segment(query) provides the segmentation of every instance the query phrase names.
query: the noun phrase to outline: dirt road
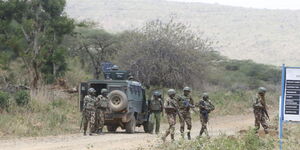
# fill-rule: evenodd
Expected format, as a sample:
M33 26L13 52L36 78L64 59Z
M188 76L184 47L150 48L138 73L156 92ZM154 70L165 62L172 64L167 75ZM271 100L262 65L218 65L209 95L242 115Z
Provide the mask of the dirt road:
M161 135L149 134L143 133L143 128L138 128L138 133L134 134L126 134L122 132L114 133L108 133L102 136L84 136L81 134L77 134L57 136L53 136L33 138L25 138L4 140L0 140L0 150L83 150L87 149L100 150L132 150L136 149L141 148L151 149L152 146L161 143L160 139ZM234 134L240 130L248 129L248 127L253 125L253 114L248 115L226 116L211 118L209 125L209 131L211 136L216 136L222 133L229 135ZM194 138L198 135L200 128L200 122L194 122L192 132L192 138ZM176 128L177 130L176 139L180 138L178 127L179 129L178 122ZM168 126L164 124L161 131L163 132Z

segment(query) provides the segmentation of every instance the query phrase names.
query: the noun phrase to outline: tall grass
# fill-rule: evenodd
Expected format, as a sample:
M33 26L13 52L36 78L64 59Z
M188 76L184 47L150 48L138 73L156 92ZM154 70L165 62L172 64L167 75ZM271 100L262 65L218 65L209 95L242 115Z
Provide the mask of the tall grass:
M15 103L11 103L9 108L7 112L2 112L0 119L0 137L38 136L55 135L78 132L79 128L80 115L78 110L77 101L77 96L67 95L63 93L55 92L54 91L50 92L44 88L37 91L31 91L31 101L27 105L20 107Z

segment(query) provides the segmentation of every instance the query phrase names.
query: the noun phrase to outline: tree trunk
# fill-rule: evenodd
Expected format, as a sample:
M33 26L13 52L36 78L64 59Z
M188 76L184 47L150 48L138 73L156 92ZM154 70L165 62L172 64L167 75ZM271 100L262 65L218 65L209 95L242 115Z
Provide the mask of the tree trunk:
M94 77L95 79L99 79L100 77L101 72L99 68L98 67L94 67L95 69L94 73Z
M32 87L32 88L37 89L38 87L38 82L40 78L39 71L38 70L38 66L36 62L34 60L32 63L33 74Z

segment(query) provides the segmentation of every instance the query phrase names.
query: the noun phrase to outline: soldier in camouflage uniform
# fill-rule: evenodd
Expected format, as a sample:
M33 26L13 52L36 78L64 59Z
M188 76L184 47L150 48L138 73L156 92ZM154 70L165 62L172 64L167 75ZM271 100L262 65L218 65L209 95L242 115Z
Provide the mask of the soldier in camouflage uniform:
M96 113L96 121L97 127L96 127L98 130L98 134L102 134L104 132L102 132L103 130L105 118L105 113L108 109L109 107L109 103L107 95L108 94L108 90L106 89L102 89L101 92L101 96L100 94L97 98L96 105L97 110Z
M91 88L89 89L88 90L88 96L87 94L84 98L83 113L82 112L83 116L84 134L85 136L86 134L86 133L88 125L89 123L89 135L92 135L93 131L94 133L95 121L95 110L96 112L95 104L96 100L95 93L96 92L95 89Z
M260 123L262 125L266 134L268 133L268 127L269 129L267 122L268 115L267 110L266 102L265 101L265 97L266 89L264 87L260 87L258 90L258 93L254 99L253 106L253 110L255 118L255 123L256 131L258 131L260 127Z
M181 114L179 112L179 106L178 106L176 98L175 99L176 91L173 89L169 89L168 91L168 95L169 97L165 102L164 106L165 112L166 113L169 125L169 127L166 132L162 138L163 141L165 141L167 136L170 134L171 136L171 140L174 141L175 126L176 122L176 117L177 113L181 118Z
M180 114L182 114L182 119L180 119L180 130L182 138L184 138L185 122L187 125L187 136L190 141L191 137L190 134L192 127L191 116L190 109L194 107L194 102L190 94L191 92L191 88L189 87L184 87L183 91L183 95L178 98L177 101L177 102L179 106Z
M203 133L204 131L206 135L209 136L208 133L207 129L207 125L209 118L209 113L215 109L214 105L213 105L209 99L209 97L207 93L204 93L203 95L203 99L198 102L200 103L195 106L199 107L200 113L200 119L202 127L201 128L199 135L201 137Z
M150 120L153 122L155 122L155 133L158 134L159 132L160 126L161 114L163 110L163 100L161 98L161 93L159 91L155 91L153 94L153 99L149 101Z

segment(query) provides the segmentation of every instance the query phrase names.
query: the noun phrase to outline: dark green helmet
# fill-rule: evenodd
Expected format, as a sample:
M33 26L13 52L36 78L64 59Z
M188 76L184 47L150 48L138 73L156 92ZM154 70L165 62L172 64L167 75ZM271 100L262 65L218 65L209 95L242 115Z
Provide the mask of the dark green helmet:
M187 91L191 92L193 90L189 87L185 87L184 86L183 91Z
M128 78L128 80L133 80L134 79L133 75L130 75Z
M176 92L174 89L169 89L167 92L167 93L169 96L177 93Z
M258 93L261 94L265 94L267 90L265 89L267 88L261 87L258 88Z
M111 69L112 70L119 70L119 67L117 65L113 65Z
M93 94L97 91L93 88L89 88L88 90L88 94Z
M104 88L105 89L101 89L101 94L108 93L108 90Z
M154 91L153 94L153 96L161 96L161 92L159 91Z
M209 97L208 93L203 93L202 96L204 98L209 98Z

